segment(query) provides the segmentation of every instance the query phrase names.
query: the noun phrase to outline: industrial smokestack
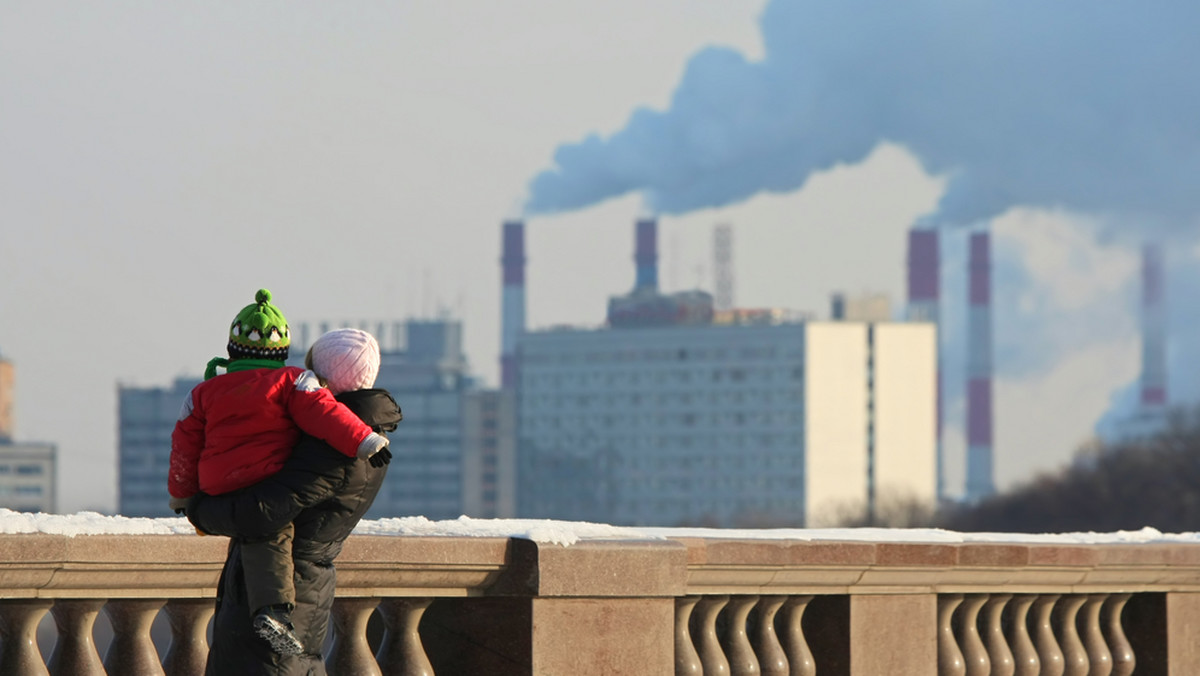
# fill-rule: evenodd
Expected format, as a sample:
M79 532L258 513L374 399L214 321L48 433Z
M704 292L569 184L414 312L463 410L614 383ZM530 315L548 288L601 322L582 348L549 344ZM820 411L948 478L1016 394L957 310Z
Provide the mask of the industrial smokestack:
M908 295L907 318L911 321L924 321L938 324L940 320L940 246L939 231L934 229L913 229L908 232L907 291ZM942 376L941 353L940 345L938 350L936 420L935 438L937 446L937 475L936 479L937 495L939 499L945 498L945 485L942 434L943 421L942 398Z
M507 390L515 389L518 379L517 342L525 327L525 249L524 222L519 220L503 222L502 239L502 303L501 388Z
M714 282L714 304L716 310L731 310L734 306L734 277L732 257L732 227L728 224L717 224L713 232Z
M1167 403L1166 356L1166 307L1165 303L1163 253L1159 243L1145 243L1142 252L1142 363L1140 404L1144 409L1163 408Z
M971 234L969 242L969 300L967 370L967 462L966 497L973 502L994 493L993 463L991 283L990 266L990 234L985 231Z
M636 221L635 250L636 278L635 291L658 291L657 221L653 218L641 218Z
M940 266L939 231L934 229L915 229L909 231L907 271L908 302L907 315L910 321L930 321L936 323L939 319L939 270Z

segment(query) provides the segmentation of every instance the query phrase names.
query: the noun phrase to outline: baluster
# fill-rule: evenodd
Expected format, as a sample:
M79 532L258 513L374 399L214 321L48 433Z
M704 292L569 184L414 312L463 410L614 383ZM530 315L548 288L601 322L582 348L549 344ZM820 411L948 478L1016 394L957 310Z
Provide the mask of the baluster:
M1131 593L1113 594L1106 603L1108 619L1106 626L1106 630L1113 666L1112 676L1130 676L1133 672L1136 665L1135 655L1122 627L1121 616L1126 603L1130 599Z
M758 602L759 596L734 596L729 603L727 630L726 636L728 649L727 658L730 664L731 676L748 676L759 674L760 670L758 661L749 642L746 629L748 616L751 610Z
M1083 610L1084 624L1084 642L1090 667L1087 676L1111 676L1113 666L1111 653L1108 648L1101 629L1100 620L1100 614L1104 603L1109 596L1106 594L1093 594L1087 597Z
M755 645L761 672L765 676L789 676L789 668L788 661L775 630L775 618L778 611L787 600L787 596L768 596L762 598L758 606L757 618L758 622Z
M978 629L978 615L981 608L988 601L988 596L984 594L972 594L965 597L959 611L961 640L960 645L963 655L966 676L988 676L991 669L990 660L980 636Z
M1041 663L1028 631L1028 611L1036 599L1037 595L1019 595L1014 597L1011 608L1011 639L1010 644L1012 649L1015 669L1014 676L1039 676L1041 669Z
M1064 668L1064 661L1063 654L1054 635L1051 623L1051 613L1060 596L1056 594L1040 595L1033 605L1034 621L1034 630L1033 637L1041 665L1039 676L1063 676Z
M0 603L0 676L36 676L48 674L36 641L36 630L39 622L52 605L51 601L36 599L27 600L7 600Z
M703 676L703 668L699 657L693 644L689 630L689 623L694 608L700 600L700 596L689 596L676 599L675 630L675 676Z
M1012 652L1004 635L1002 623L1002 614L1006 605L1012 597L1011 593L991 595L982 611L985 626L986 646L991 665L990 676L1014 676L1016 668Z
M366 626L371 614L379 603L377 598L335 598L331 613L334 632L334 641L326 662L327 669L332 674L353 674L357 676L383 676L366 640Z
M790 667L790 672L788 676L816 676L816 670L815 661L804 635L802 625L803 615L813 596L809 595L791 596L782 609L785 629L783 643Z
M1059 610L1059 615L1061 642L1064 659L1064 676L1087 676L1089 669L1089 662L1087 653L1079 636L1076 623L1079 610L1086 600L1084 595L1069 595L1064 598Z
M966 666L962 655L953 632L952 621L955 609L962 603L963 598L961 594L939 595L938 604L938 676L966 676Z
M101 598L90 600L58 600L51 609L58 636L48 666L49 676L105 676L105 671L93 639L94 622L105 603Z
M167 676L191 676L203 673L206 666L208 647L206 636L208 623L215 610L214 601L210 599L174 599L167 602L165 610L172 632L171 642L163 662L163 669Z
M165 676L155 647L150 636L150 628L158 612L165 603L165 599L116 599L108 601L104 609L111 622L114 635L104 660L104 666L108 674L119 674L123 676Z
M393 598L383 600L379 605L379 610L386 626L386 630L379 649L376 655L380 671L386 676L394 675L413 676L434 676L434 671L425 651L419 632L419 626L422 615L432 602L433 598Z
M697 648L703 667L703 676L728 676L730 672L730 666L719 643L716 632L716 619L721 610L729 600L729 596L705 596L697 605L696 611L698 615L697 638Z

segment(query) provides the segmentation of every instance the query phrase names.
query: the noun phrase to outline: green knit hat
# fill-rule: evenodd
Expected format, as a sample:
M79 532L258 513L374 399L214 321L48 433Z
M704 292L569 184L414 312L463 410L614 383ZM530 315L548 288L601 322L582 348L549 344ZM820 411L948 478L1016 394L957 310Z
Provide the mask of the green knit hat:
M290 334L287 322L280 310L270 303L272 296L268 289L259 289L255 295L255 303L244 307L235 318L231 326L227 348L230 359L267 359L281 361L286 361L290 342Z

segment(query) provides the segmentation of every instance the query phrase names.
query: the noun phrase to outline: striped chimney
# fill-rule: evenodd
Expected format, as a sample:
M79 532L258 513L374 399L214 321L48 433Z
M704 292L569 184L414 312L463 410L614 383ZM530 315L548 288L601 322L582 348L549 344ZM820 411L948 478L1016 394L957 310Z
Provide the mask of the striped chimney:
M969 296L967 374L967 463L966 496L969 501L978 500L994 493L993 460L992 341L990 235L986 230L970 234L969 243Z
M636 280L635 290L643 290L658 291L658 265L657 242L657 221L653 218L641 218L636 221L635 248Z
M1164 268L1162 247L1157 243L1145 243L1142 250L1142 302L1141 306L1142 342L1141 405L1148 408L1166 407L1167 402L1166 349L1166 309L1164 289Z
M939 278L940 256L938 231L931 229L915 229L909 231L908 244L907 276L908 294L908 319L914 321L931 321L936 323L939 318Z
M518 367L517 344L520 335L525 329L525 266L526 262L525 249L524 222L519 220L503 222L502 247L502 285L501 366L501 388L508 390L515 389L518 379Z
M907 287L908 297L907 316L910 321L924 321L938 324L940 320L940 244L939 231L932 229L913 229L908 232ZM945 497L944 463L942 437L943 419L941 350L938 346L936 419L935 440L937 447L937 495L940 500Z

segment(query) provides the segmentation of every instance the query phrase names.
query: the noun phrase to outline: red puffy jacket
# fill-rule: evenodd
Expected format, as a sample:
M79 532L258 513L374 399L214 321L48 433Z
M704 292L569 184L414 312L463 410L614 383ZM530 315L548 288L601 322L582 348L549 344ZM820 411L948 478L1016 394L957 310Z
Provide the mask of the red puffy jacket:
M184 499L200 491L214 495L222 494L256 483L279 470L300 438L301 431L323 440L341 453L354 458L360 445L373 431L325 388L315 386L315 378L310 374L301 387L296 386L304 370L294 367L252 369L222 374L197 385L190 393L173 432L168 485L171 496Z

